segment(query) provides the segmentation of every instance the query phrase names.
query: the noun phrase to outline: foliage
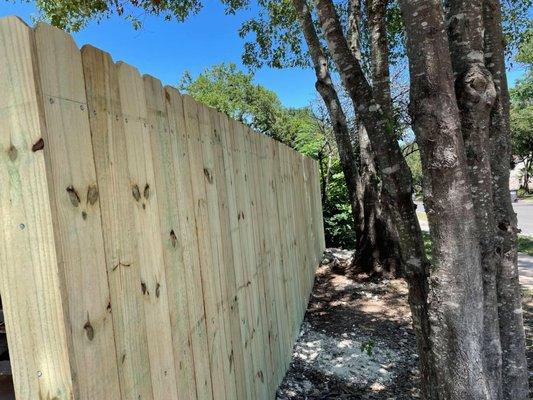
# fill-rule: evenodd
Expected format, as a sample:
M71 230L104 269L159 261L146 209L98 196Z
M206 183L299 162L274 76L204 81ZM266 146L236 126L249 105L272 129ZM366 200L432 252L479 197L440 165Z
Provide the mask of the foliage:
M372 357L374 348L375 346L375 342L371 340L370 340L363 342L360 347L361 352L367 353L366 354L370 357Z
M35 0L37 6L42 12L41 16L56 26L69 31L77 31L81 29L91 20L99 21L114 14L121 16L130 21L137 30L142 24L141 18L143 14L161 16L166 20L174 19L183 22L190 16L200 11L202 7L202 0L94 0L90 1L84 0Z
M244 22L239 31L241 37L251 39L245 43L243 51L243 62L250 67L259 67L265 64L275 68L294 67L310 67L307 51L303 43L302 33L291 0L219 0L226 8L226 13L233 14L252 5L258 4L258 13ZM169 21L174 20L181 22L200 11L204 4L203 0L55 0L34 0L41 13L39 17L63 29L71 31L79 31L91 20L100 21L114 14L118 15L131 22L135 29L140 29L144 15L160 16ZM532 25L527 13L532 4L533 0L503 0L503 24L509 54L513 53L525 40L524 32ZM389 3L387 15L388 33L391 52L391 64L405 56L404 29L397 1L393 0ZM336 3L341 20L346 21L348 0L343 0ZM362 39L367 36L363 26Z
M327 247L339 247L347 249L351 249L355 247L355 233L353 223L352 212L344 177L338 158L336 158L332 169L332 173L327 189L326 187L327 199L323 203L324 224L326 241Z
M524 253L530 256L533 256L533 237L525 236L519 236L518 239L518 251L522 253Z
M532 68L533 60L533 30L530 30L527 39L519 49L516 60L526 64L528 69L525 75L510 92L511 100L511 130L512 136L513 154L525 162L525 168L531 168L531 159L533 156L533 72Z
M531 36L532 23L528 13L533 4L533 0L502 0L503 28L507 46L507 53L509 57L516 52L516 50L523 46L523 43L527 40L528 34Z
M259 132L281 140L281 127L283 108L276 94L262 86L253 83L253 76L239 71L234 64L220 64L207 69L194 80L189 73L185 72L180 83L180 89L185 91L197 100L214 108L241 122L246 123Z
M533 195L526 193L526 190L522 187L520 187L517 191L517 197L522 200L533 200ZM522 178L524 177L520 177L520 179Z
M407 163L410 169L412 176L413 181L414 191L416 195L420 195L422 191L422 182L423 178L421 160L419 151L416 142L413 142L403 146L402 150L404 154Z
M518 47L518 51L516 57L516 61L521 62L519 63L529 64L529 65L533 64L533 26L529 26L528 30L522 35L523 40Z

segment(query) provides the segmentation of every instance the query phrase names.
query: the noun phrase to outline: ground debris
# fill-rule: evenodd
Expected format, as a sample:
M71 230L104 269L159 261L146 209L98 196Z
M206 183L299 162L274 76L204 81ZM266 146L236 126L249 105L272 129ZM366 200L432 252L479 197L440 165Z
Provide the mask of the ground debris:
M354 253L340 249L328 249L317 272L313 291L298 339L293 349L292 363L277 393L277 400L307 399L312 400L340 399L369 400L403 400L420 398L419 385L418 359L414 333L411 326L411 316L407 301L407 285L402 279L372 281L346 274ZM527 352L530 375L530 390L533 399L533 290L523 287L524 319L527 342Z
M407 285L401 280L366 281L353 279L342 273L352 260L353 252L337 249L328 249L316 276L315 286L297 342L294 347L291 366L277 394L277 400L302 399L386 399L419 399L417 359L415 339L410 323L410 312L406 301Z

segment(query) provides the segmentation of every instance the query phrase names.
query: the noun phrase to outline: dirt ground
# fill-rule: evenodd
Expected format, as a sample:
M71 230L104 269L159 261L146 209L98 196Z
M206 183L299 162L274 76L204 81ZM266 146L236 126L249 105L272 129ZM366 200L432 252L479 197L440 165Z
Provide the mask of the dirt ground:
M326 254L325 260L317 272L314 288L298 340L294 347L292 363L277 393L277 400L298 399L324 399L403 400L420 398L415 337L411 326L406 284L400 280L386 280L379 282L348 279L342 272L342 264L347 262L351 254L346 251L331 249ZM533 372L533 292L528 291L524 293L524 313L526 320L529 370ZM533 377L530 371L530 386L533 387Z

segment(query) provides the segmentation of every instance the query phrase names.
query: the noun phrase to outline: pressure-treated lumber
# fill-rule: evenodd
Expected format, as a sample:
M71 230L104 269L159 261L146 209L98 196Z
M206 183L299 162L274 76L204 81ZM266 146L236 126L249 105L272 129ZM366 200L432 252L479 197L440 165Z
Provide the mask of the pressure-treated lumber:
M155 175L155 187L158 197L160 224L160 235L163 246L168 297L169 313L171 321L172 347L174 354L175 370L180 372L177 375L178 393L187 398L196 398L196 384L194 376L193 356L190 338L190 324L188 307L186 282L183 278L186 268L183 255L184 250L182 241L177 239L180 234L181 223L177 207L178 199L175 171L172 139L166 107L163 87L157 79L149 76L144 76L147 110L147 123L150 137Z
M103 52L90 46L83 46L82 57L95 163L97 173L106 257L106 264L114 329L117 360L123 399L153 399L152 386L147 342L146 323L143 306L139 260L133 233L134 227L131 217L131 188L128 172L128 161L124 123L120 98L117 69L109 54Z
M134 227L133 236L137 238L136 245L139 255L139 266L141 281L139 288L143 296L153 393L155 399L177 399L176 373L173 352L167 349L172 339L162 244L160 234L157 195L148 127L146 105L146 98L143 79L135 68L125 63L119 63L117 67L118 79L125 133L131 196L130 201Z
M272 399L285 374L324 246L317 163L206 106L122 62L115 63L109 54L88 45L79 50L69 34L42 24L32 29L16 18L0 19L0 88L6 95L0 98L0 273L0 286L17 398L22 399L227 400Z
M54 229L60 269L64 279L70 338L72 345L73 367L75 371L95 371L91 374L75 374L80 399L115 399L120 396L111 311L109 307L109 296L99 202L99 191L97 182L92 148L81 55L72 38L67 33L44 24L38 24L35 29L36 48L39 76L41 81L42 99L47 128L42 138L53 151L46 152L52 204Z
M173 146L174 166L177 178L176 186L179 190L178 207L178 212L181 224L180 235L176 237L183 245L184 251L185 273L182 279L186 281L188 307L189 311L191 343L193 352L194 366L197 395L198 399L213 398L211 372L209 364L209 354L207 337L206 314L204 303L204 290L202 286L197 240L197 225L194 213L194 207L186 129L183 105L183 99L175 89L165 88L165 94Z
M0 203L1 213L0 246L0 288L11 359L14 383L18 398L25 399L45 397L70 400L74 395L67 338L68 322L64 316L64 294L61 288L60 267L55 244L52 209L44 151L47 146L43 138L46 126L42 111L42 103L33 32L24 22L12 16L0 20L0 108L0 146Z

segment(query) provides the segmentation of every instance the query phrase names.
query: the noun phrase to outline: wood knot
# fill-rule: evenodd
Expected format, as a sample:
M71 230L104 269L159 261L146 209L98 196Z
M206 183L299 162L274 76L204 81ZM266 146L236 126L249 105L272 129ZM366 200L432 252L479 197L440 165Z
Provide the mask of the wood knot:
M67 192L72 205L75 207L78 207L80 203L80 198L77 192L73 186L71 185L66 188L66 190Z
M15 148L13 144L12 143L7 152L8 154L9 159L14 162L17 159L18 153L17 149Z
M175 230L171 230L170 234L170 238L172 246L173 247L175 248L177 245L177 237L174 231Z
M87 337L91 342L94 338L94 329L89 319L89 314L87 320L83 328L85 331Z
M206 178L209 183L212 184L213 182L213 177L211 172L208 168L204 168L203 171Z
M144 295L148 294L149 296L149 291L148 293L147 287L145 282L141 282L141 288L143 295Z
M35 142L32 147L32 152L36 152L42 150L44 147L44 140L45 139L41 138Z
M147 183L145 186L143 194L145 199L148 200L150 196L150 185Z
M160 288L161 286L158 282L156 285L156 298L159 298L160 296Z
M90 205L94 205L98 200L99 196L99 192L97 186L94 184L93 184L88 187L87 196L87 201Z
M137 202L139 202L141 198L140 190L137 184L136 184L132 186L132 194L134 198Z

